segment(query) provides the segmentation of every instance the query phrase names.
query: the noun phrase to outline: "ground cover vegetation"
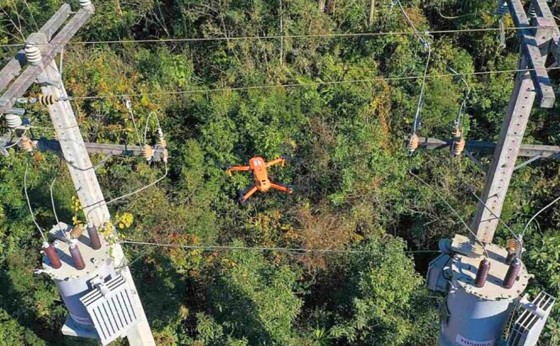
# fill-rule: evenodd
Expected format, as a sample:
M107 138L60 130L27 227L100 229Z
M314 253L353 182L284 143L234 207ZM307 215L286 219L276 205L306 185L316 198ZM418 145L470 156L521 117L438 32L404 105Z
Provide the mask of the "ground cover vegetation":
M97 13L65 50L63 77L87 142L142 144L144 126L150 120L148 140L153 140L153 111L159 115L170 147L170 173L159 185L111 207L123 238L140 241L192 245L221 245L357 250L361 253L293 254L275 251L206 251L124 245L158 345L434 345L438 332L437 295L426 290L424 277L428 263L438 253L409 253L418 250L435 250L440 238L467 232L434 191L443 196L467 221L472 217L477 203L470 191L481 191L485 175L468 159L451 159L447 151L420 152L410 158L404 149L403 138L410 133L422 79L398 79L403 76L422 76L427 54L398 8L392 1L351 0L96 0ZM0 345L83 345L89 342L60 336L65 310L50 279L32 274L40 265L40 241L27 208L22 185L26 163L30 162L29 183L31 201L39 223L46 228L54 223L48 187L57 175L54 197L59 217L69 223L75 215L71 199L75 194L68 172L58 157L44 152L34 156L10 148L10 156L0 158ZM428 69L427 88L420 135L447 139L466 92L463 82L449 74L448 65L461 73L517 69L519 45L514 31L506 31L506 48L501 47L495 31L479 32L467 31L427 36L435 52ZM472 90L467 102L466 132L469 139L496 141L513 85L513 73L465 76ZM404 9L419 31L498 27L494 1L405 0ZM515 174L502 218L518 232L532 214L560 194L559 163L549 160L531 164ZM526 233L527 251L525 261L533 275L530 294L542 289L559 296L560 211L558 207L546 211ZM0 5L0 44L20 43L51 16L63 1L1 0ZM224 172L229 165L246 163L255 154L270 160L282 155L290 158L286 169L272 169L273 177L294 187L294 194L257 194L242 208L236 203L237 193L251 182L243 173L229 178ZM110 158L97 172L108 200L157 180L165 171L161 164L148 165L139 158ZM560 121L555 110L533 112L525 142L558 145ZM33 136L54 138L46 109L28 104L28 116L34 119ZM560 316L556 311L549 321L542 344L553 344L560 334ZM129 94L140 135L134 129L133 121L120 96L84 99L79 97ZM187 38L215 38L207 41L139 43L134 40ZM359 32L408 32L404 34L360 36L331 36ZM0 62L7 62L19 48L0 47ZM504 244L509 233L500 226L496 241ZM413 178L410 169L431 185L432 189ZM123 41L106 43L83 43L91 41ZM262 85L273 87L242 89Z

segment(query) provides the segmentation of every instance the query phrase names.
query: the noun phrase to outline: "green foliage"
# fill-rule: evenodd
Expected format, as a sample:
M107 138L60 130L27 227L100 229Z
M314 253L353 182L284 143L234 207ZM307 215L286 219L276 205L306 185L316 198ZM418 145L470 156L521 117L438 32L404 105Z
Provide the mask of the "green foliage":
M259 344L286 345L295 344L296 332L293 327L294 322L300 311L303 302L295 294L297 275L287 265L277 266L267 261L263 255L255 252L234 251L222 257L221 262L211 275L212 283L209 288L210 306L215 317L228 333L239 338L246 337L250 345ZM238 246L243 244L233 243Z
M423 312L417 305L416 297L424 294L422 286L423 281L419 275L413 273L413 261L403 253L404 245L401 241L389 237L383 240L371 241L361 248L365 253L351 258L349 264L344 267L347 277L337 303L337 308L344 320L332 328L330 333L335 337L347 339L347 344L367 344L396 345L413 344L417 334L429 334L428 330L423 322L425 317Z
M467 231L443 201L442 197L466 220L472 217L477 200L468 191L481 189L484 180L472 161L450 159L447 152L430 152L408 157L402 147L403 138L410 133L422 82L427 54L396 5L378 1L370 22L368 0L349 1L327 0L324 13L319 11L317 1L303 0L278 0L117 0L95 2L96 13L74 41L132 40L163 40L149 43L69 44L65 50L63 78L86 141L106 143L152 144L157 137L150 121L145 139L144 132L149 113L155 112L161 120L170 152L169 173L158 185L110 205L115 225L122 224L121 237L142 241L200 246L224 244L270 247L353 249L366 252L359 254L288 254L271 251L210 251L124 245L158 345L403 345L434 346L438 319L434 297L427 292L421 278L432 254L407 256L405 242L413 249L436 249L438 239ZM12 148L9 156L0 159L0 345L58 345L62 339L59 329L67 314L50 279L31 275L40 264L40 241L24 198L22 182L27 162L31 204L39 225L48 230L54 222L48 186L57 175L53 198L61 222L84 217L73 209L74 185L62 161L49 154L31 158ZM419 135L447 139L467 90L462 80L449 74L448 65L461 73L516 69L518 54L514 30L507 32L507 48L502 50L493 31L463 31L429 37L434 53L430 62ZM425 31L496 27L495 1L402 0L406 12L421 33ZM468 139L493 140L497 136L513 85L513 73L466 76L471 92L466 104ZM534 275L529 292L533 295L542 289L556 295L560 289L558 269L560 209L555 206L541 216L526 235L525 263ZM558 165L547 162L516 172L502 216L517 230L537 210L559 193ZM162 177L166 168L135 158L112 157L95 169L107 200L135 191ZM9 1L0 2L0 44L19 43L52 15L62 1ZM256 193L244 208L234 202L239 192L252 183L249 173L226 177L224 170L258 155L268 160L287 155L288 166L269 170L272 180L294 185L294 195ZM560 123L554 112L536 111L527 130L526 142L558 144ZM24 105L35 126L32 136L54 139L47 111L38 105ZM547 326L544 341L554 344L560 337L556 310ZM396 35L332 36L352 32L400 32ZM18 48L1 47L0 61L8 61ZM131 95L132 114L119 95ZM496 240L505 241L508 232L500 227ZM187 42L172 41L188 37L210 39ZM431 189L410 175L409 169L428 183ZM285 38L245 38L280 35ZM29 95L36 96L39 88L33 87ZM511 18L505 17L505 26L512 26ZM104 158L94 155L94 166ZM69 346L76 340L64 338Z

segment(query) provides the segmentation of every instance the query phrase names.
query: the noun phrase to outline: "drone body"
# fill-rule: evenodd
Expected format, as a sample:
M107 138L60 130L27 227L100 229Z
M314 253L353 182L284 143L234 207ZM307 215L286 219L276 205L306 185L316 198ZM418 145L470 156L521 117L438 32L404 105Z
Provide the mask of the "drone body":
M227 174L231 176L233 171L252 171L253 173L254 182L244 193L239 200L243 205L256 191L267 192L272 188L278 190L288 193L292 193L292 189L283 185L274 183L269 180L268 175L267 168L276 164L280 164L284 168L286 160L282 157L269 162L267 162L261 157L252 157L249 162L249 166L234 166L227 169Z

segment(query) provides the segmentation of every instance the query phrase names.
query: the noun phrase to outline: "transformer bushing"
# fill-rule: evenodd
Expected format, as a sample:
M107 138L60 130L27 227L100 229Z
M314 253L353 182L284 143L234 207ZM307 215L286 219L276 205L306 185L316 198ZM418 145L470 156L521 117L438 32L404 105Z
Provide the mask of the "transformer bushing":
M428 284L431 289L447 292L446 302L441 308L441 331L438 346L497 346L502 339L503 330L515 304L519 301L528 284L529 275L522 262L518 277L511 288L505 288L503 283L509 267L506 263L507 253L506 249L495 244L487 244L485 253L480 245L472 243L467 237L456 235L451 245L450 253L441 255L431 263L428 275ZM475 280L479 264L485 257L490 263L490 267L485 284L481 287L476 287Z
M109 254L109 247L105 247L106 250L94 250L91 245L88 233L84 231L74 243L79 247L85 266L82 270L76 268L70 252L70 242L56 240L53 245L63 265L57 269L53 268L47 256L43 256L43 269L54 281L69 313L69 317L62 329L65 335L92 337L97 337L92 319L80 299L93 290L92 279L104 281L116 276L113 261ZM49 232L59 239L71 231L72 227L61 222Z

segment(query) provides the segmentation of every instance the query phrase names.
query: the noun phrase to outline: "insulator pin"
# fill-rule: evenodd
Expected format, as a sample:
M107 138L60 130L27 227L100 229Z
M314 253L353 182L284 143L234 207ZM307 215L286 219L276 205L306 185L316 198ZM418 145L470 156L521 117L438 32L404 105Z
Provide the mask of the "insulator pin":
M409 153L411 153L415 152L419 145L419 137L415 134L413 134L410 138L407 145L407 150L408 148Z
M61 268L62 264L54 246L53 245L48 243L49 242L44 242L43 245L42 249L43 251L46 255L49 261L52 268L56 269Z
M508 289L512 288L519 274L521 267L521 261L517 258L515 258L509 266L508 270L503 282L503 287Z
M26 136L22 136L20 139L20 144L21 148L29 153L32 153L33 151L33 145L34 147L32 140Z
M520 255L520 251L521 245L517 239L509 239L506 244L506 249L508 253L506 260L506 264L510 265L513 261L516 258Z
M142 155L146 161L151 161L153 157L153 149L150 145L146 144L145 144L142 149Z
M82 256L80 251L75 241L69 246L70 253L74 263L74 267L78 270L83 270L85 267L85 263Z
M21 126L22 125L22 121L21 117L15 114L6 114L5 117L6 126L10 129L15 129Z
M485 258L480 262L475 279L475 286L480 288L484 286L487 280L490 268L490 262L489 260Z
M509 8L508 7L507 2L503 1L505 2L500 2L496 11L496 14L499 16L503 16L509 12Z
M100 239L99 234L96 227L93 225L88 225L87 230L90 240L90 244L92 248L92 249L97 250L101 248L101 243Z
M31 43L27 43L24 48L27 60L30 64L35 66L40 64L42 60L42 58L40 50L36 45Z
M82 225L78 224L75 224L70 232L70 237L73 239L77 239L82 235L84 230Z
M514 251L509 251L508 249L508 255L507 255L505 263L508 265L510 265L513 261L513 260L517 258L517 253Z

